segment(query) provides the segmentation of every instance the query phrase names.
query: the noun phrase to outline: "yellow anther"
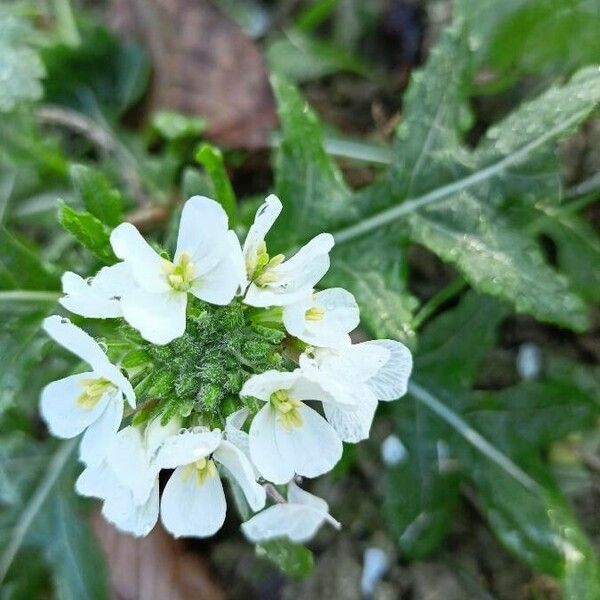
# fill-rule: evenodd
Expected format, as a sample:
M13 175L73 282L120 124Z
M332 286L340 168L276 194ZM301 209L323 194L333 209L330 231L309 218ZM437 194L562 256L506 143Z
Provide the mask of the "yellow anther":
M176 264L164 259L163 268L170 286L177 291L188 291L195 277L195 266L187 252L183 252L180 256Z
M302 405L301 401L291 398L288 391L282 389L273 393L270 398L271 405L274 407L278 414L278 419L282 426L287 430L302 426L303 422L302 418L298 410Z
M195 475L197 484L202 485L208 477L212 477L218 474L216 466L213 460L209 458L204 457L184 467L181 475L183 480L187 480L190 476Z
M86 410L92 410L98 403L104 394L112 387L114 387L112 383L107 380L102 378L96 379L84 379L79 382L85 390L77 397L76 402L77 405Z
M309 321L318 321L322 320L325 314L325 309L317 307L311 307L310 309L306 310L305 315L305 319Z

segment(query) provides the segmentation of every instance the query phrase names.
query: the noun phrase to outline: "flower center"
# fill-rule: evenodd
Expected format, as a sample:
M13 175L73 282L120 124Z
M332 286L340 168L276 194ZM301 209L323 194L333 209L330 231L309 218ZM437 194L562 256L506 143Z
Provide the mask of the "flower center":
M318 321L322 320L325 314L325 309L318 307L312 307L305 311L305 320L310 321Z
M96 379L84 379L79 382L85 390L76 398L76 404L80 407L86 410L92 410L98 403L104 394L111 388L115 387L111 382L103 378Z
M163 268L168 282L173 290L181 292L186 292L190 289L195 276L195 266L187 252L182 252L176 264L164 259Z
M271 394L270 399L271 406L278 412L278 420L286 430L290 430L295 427L299 427L303 425L303 420L298 410L298 408L302 406L302 402L291 398L288 390L281 389Z
M263 287L278 280L278 274L274 272L274 268L280 265L285 259L284 254L279 254L271 258L267 251L265 242L264 241L259 245L254 266L246 265L250 279L258 286Z
M202 485L208 477L216 476L218 473L216 466L213 460L206 457L204 457L184 467L182 473L182 477L185 481L191 476L195 474L197 485Z

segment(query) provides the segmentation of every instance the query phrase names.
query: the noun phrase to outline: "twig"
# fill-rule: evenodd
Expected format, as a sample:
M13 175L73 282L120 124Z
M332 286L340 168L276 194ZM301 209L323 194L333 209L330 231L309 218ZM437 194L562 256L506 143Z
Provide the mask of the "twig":
M115 156L118 165L121 178L124 184L129 190L131 195L139 205L146 206L150 204L143 190L143 186L137 172L136 162L127 148L110 132L86 116L76 111L53 105L44 105L39 108L36 114L39 121L46 124L57 125L78 133L90 141L104 152Z
M278 491L272 483L266 483L262 485L267 495L277 503L280 504L285 504L287 503L285 499Z

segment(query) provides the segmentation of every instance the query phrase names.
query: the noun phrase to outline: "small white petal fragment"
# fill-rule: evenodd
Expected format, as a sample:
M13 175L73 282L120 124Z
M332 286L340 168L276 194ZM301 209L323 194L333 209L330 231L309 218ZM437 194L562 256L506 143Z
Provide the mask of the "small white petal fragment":
M349 292L341 288L331 288L310 295L298 302L284 307L283 314L283 323L290 334L309 344L316 346L334 348L342 346L349 346L351 342L349 334L359 325L359 310L354 296Z
M288 503L274 505L261 512L242 524L241 528L248 539L254 543L258 543L280 538L286 538L294 542L302 543L311 539L316 533L319 527L326 521L330 522L334 527L339 528L340 524L329 515L327 502L301 489L292 481L289 485L288 492Z
M388 570L390 563L389 557L383 549L374 547L370 547L365 550L364 557L363 570L361 580L361 592L365 598L371 598L375 592L376 585L382 578Z
M86 280L72 272L65 272L61 280L64 295L59 301L61 305L71 312L87 318L115 318L123 316L120 301L121 296L131 285L131 274L125 263L119 263L112 266L102 268L93 278Z
M407 455L407 451L405 447L398 436L394 434L389 434L383 441L380 449L383 462L388 466L395 466L404 461Z

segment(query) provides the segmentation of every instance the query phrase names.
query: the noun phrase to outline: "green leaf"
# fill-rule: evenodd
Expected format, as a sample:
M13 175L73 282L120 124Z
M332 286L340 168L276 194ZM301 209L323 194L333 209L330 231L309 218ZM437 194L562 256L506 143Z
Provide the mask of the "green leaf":
M402 462L388 470L386 478L386 512L392 533L403 553L412 558L422 558L436 550L450 527L459 496L459 487L462 477L462 470L453 458L449 442L454 434L452 428L413 396L409 396L398 401L394 408L397 432L408 451ZM506 311L495 299L468 293L457 306L432 322L421 338L415 358L415 372L429 381L436 381L451 389L467 388L471 385L480 364L495 341L495 332Z
M573 288L587 300L591 302L600 302L600 238L593 226L581 217L575 214L558 211L554 218L544 219L542 227L543 231L553 239L557 248L557 256L559 268L571 282Z
M32 31L28 22L15 16L0 13L0 79L3 83L0 87L0 113L10 112L22 102L39 100L43 92L41 81L45 74L44 66L37 52L28 43Z
M462 29L458 26L446 32L432 53L425 69L415 75L407 93L395 148L396 158L387 175L389 194L376 204L371 200L361 206L362 220L334 233L337 243L348 243L359 237L403 221L409 223L411 239L426 246L444 260L453 263L476 289L508 300L521 312L529 313L541 319L582 331L587 325L585 306L580 297L570 290L567 280L548 265L536 242L527 231L515 228L502 211L504 201L513 196L529 205L538 200L560 199L559 168L556 156L556 143L570 133L593 109L600 99L600 73L595 69L583 70L562 87L553 88L520 108L497 125L491 127L474 152L461 143L465 111L464 100L472 62Z
M11 289L33 290L56 289L58 285L58 278L43 265L34 252L20 242L2 226L0 226L0 245L2 252L0 256L0 289L4 290Z
M101 171L82 165L72 165L69 170L72 183L82 200L87 211L108 226L115 227L123 220L123 200L119 191L111 186L109 181Z
M269 246L285 251L321 232L328 231L358 215L357 206L363 195L355 196L347 186L338 167L324 149L322 128L316 116L308 107L296 89L277 76L272 78L273 84L278 103L278 109L282 126L282 136L276 157L276 189L284 208L269 236ZM399 228L366 237L362 240L333 250L331 268L322 285L345 287L354 294L360 307L364 323L376 336L393 337L411 343L414 333L409 324L418 301L406 290L406 237ZM387 193L386 189L368 192L374 202Z
M376 239L368 238L333 249L331 267L321 285L330 287L341 286L353 293L361 309L361 323L377 338L391 337L413 346L416 332L410 326L413 313L418 305L418 300L408 292L406 280L407 245L403 240L395 243L384 236L380 236Z
M87 24L83 22L80 29L82 43L75 47L65 44L59 44L44 48L41 53L47 72L45 88L45 100L50 103L65 105L85 113L93 117L97 117L99 107L107 116L115 119L120 116L140 99L147 86L149 78L149 65L143 50L136 44L121 42L104 28Z
M283 204L283 210L268 239L277 251L284 251L299 244L324 231L330 231L340 223L348 220L355 212L350 202L351 192L345 183L340 171L324 149L322 128L317 118L295 88L278 76L272 76L272 83L278 105L278 112L282 129L282 138L275 159L275 182L276 192Z
M0 417L9 407L18 406L22 409L26 407L25 399L32 383L32 373L40 361L40 348L36 338L42 319L47 316L56 304L58 293L49 295L43 293L15 291L17 292L0 292Z
M206 122L202 119L198 117L191 117L177 112L164 110L156 113L152 116L151 125L154 130L164 138L170 141L188 138L197 138L206 130Z
M196 154L196 160L202 164L206 170L212 182L214 188L217 201L221 204L228 216L230 227L235 225L237 217L237 203L233 189L225 168L223 156L220 150L208 144L203 144L198 150Z
M56 597L67 600L78 599L100 600L106 597L107 593L103 561L95 540L79 509L81 505L74 491L74 470L80 470L73 456L76 440L61 443L49 458L47 449L42 443L32 441L6 446L16 451L12 455L4 456L0 468L6 469L10 459L20 463L20 470L13 467L3 474L16 476L23 494L17 502L0 511L0 523L7 530L5 538L6 542L0 552L0 582L10 573L15 560L24 549L34 549L40 553L52 576ZM44 456L45 460L29 460Z
M59 221L64 228L82 245L89 250L99 259L106 264L114 264L117 260L112 250L110 243L110 229L107 227L93 215L87 212L77 212L61 201L59 209Z
M561 75L597 61L600 54L600 40L597 34L600 27L600 10L596 2L585 0L539 0L535 2L524 0L513 0L502 2L491 0L461 0L457 4L459 14L469 22L471 44L478 47L477 62L493 72L493 79L483 86L484 90L496 91L514 82L516 78L524 74Z
M285 539L279 539L263 543L256 546L256 552L258 556L267 558L271 561L288 576L295 578L301 578L307 576L312 571L314 562L312 552L305 547L301 545L293 543Z

